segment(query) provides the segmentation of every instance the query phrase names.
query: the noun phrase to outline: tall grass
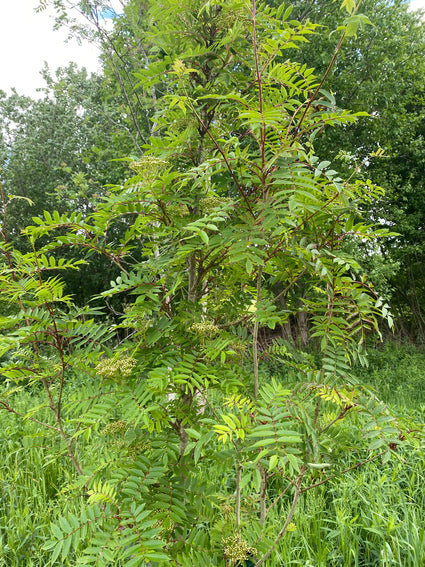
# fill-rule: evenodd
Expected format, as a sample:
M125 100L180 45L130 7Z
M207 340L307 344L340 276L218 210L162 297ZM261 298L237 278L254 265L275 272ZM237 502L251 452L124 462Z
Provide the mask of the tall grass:
M358 369L357 373L361 382L375 387L380 397L389 404L401 411L405 410L409 412L418 410L423 414L425 407L425 347L419 348L409 344L385 343L381 348L370 349L369 362L369 367Z
M383 466L376 462L352 471L341 480L336 479L327 484L305 494L293 520L293 524L281 542L273 558L266 564L270 567L423 567L425 563L425 457L420 450L399 450L392 461ZM35 423L0 411L0 567L48 567L50 559L49 553L42 550L43 543L48 539L50 522L58 517L64 509L79 509L79 499L62 490L75 477L72 468L46 433ZM382 349L372 351L370 368L358 370L360 380L373 386L381 397L397 412L407 417L422 420L425 407L425 353L408 346L387 345ZM33 406L38 405L37 392L22 391L15 402L24 410L30 398ZM277 509L269 521L280 524L284 511ZM55 562L55 567L75 565L75 557L69 556L65 563ZM94 462L98 458L88 445L84 451ZM218 519L211 518L211 526L218 525Z
M280 550L281 565L288 565L319 567L420 567L425 565L425 458L418 452L405 457L410 460L406 463L396 461L386 465L385 472L379 464L371 464L345 477L343 482L335 482L331 485L306 494L294 519L295 530L288 534Z
M74 473L70 465L60 455L60 447L55 447L51 437L35 423L5 412L0 412L0 567L46 567L49 563L50 557L49 553L42 551L41 547L49 535L50 522L64 509L70 504L65 494L61 492L73 477ZM13 405L18 411L42 403L42 397L38 401L36 392L21 391ZM46 410L46 421L49 416Z

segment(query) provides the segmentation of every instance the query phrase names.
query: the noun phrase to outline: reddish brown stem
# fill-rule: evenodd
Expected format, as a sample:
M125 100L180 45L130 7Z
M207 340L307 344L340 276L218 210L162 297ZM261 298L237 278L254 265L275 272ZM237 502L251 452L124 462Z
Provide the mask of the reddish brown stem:
M327 78L335 62L337 56L342 46L342 44L345 38L345 31L341 37L336 48L333 56L329 64L327 69L314 93L308 102L299 123L297 124L298 131L300 130L302 123L311 105L316 98L319 92Z

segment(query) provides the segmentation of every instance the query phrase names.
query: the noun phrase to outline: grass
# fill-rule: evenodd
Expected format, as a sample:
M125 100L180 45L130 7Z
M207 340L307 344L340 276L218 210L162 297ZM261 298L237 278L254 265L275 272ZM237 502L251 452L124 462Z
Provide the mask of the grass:
M425 455L418 449L403 452L383 467L379 462L370 464L346 475L342 481L334 481L329 485L306 494L294 519L296 529L288 534L280 550L280 564L285 566L320 567L423 567L425 563ZM369 368L358 369L359 380L372 386L380 396L397 414L423 423L425 410L425 352L410 345L398 345L393 343L371 351Z
M425 460L420 453L415 453L406 464L394 461L383 470L379 464L370 465L345 477L343 482L335 482L324 490L308 493L299 508L294 520L297 529L290 533L280 551L282 565L325 567L420 567L425 565L425 547L424 514L425 494L424 490Z
M425 459L420 450L398 451L397 457L383 467L378 461L348 473L343 480L336 480L305 494L293 520L292 529L285 536L268 566L335 567L423 567L425 563ZM0 567L45 567L50 564L50 553L42 550L42 545L49 537L50 522L58 517L65 508L78 509L78 499L73 499L61 489L72 480L74 473L64 458L55 458L52 440L31 421L20 419L6 412L0 412ZM372 352L370 368L358 370L360 380L372 385L383 399L397 412L408 418L423 419L425 404L425 352L410 347L392 344ZM24 409L30 397L32 405L38 404L37 393L21 391L18 402ZM55 567L75 564L75 558L68 556L66 563L54 562ZM270 521L280 523L281 519L277 511ZM100 457L92 454L93 463Z
M408 344L386 343L381 347L371 350L369 358L370 362L369 367L358 369L358 374L360 381L375 387L381 398L389 404L401 411L413 412L417 410L423 414L425 409L425 350Z

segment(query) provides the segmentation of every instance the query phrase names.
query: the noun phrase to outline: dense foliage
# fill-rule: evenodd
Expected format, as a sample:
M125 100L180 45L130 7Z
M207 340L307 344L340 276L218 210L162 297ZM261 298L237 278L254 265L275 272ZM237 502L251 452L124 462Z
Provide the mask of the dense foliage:
M23 251L32 249L27 239L22 237L21 230L31 222L32 217L42 215L44 210L57 210L60 214L74 210L88 215L105 192L105 184L118 183L128 172L128 168L118 160L132 152L134 147L121 122L122 109L105 100L105 85L99 77L91 76L71 64L67 69L58 69L53 78L47 68L43 70L46 87L37 101L15 93L9 96L0 92L0 121L4 140L0 150L4 156L1 177L4 190L11 200L7 210L7 238ZM78 304L84 305L94 293L101 291L114 273L104 263L89 272L83 268L78 273L66 274L65 279ZM69 253L63 250L64 257L69 259Z
M363 0L359 10L371 17L373 25L366 25L364 20L354 25L363 25L360 33L345 39L326 77L326 89L336 94L338 104L347 108L369 112L369 117L345 127L324 130L314 149L322 160L337 159L339 168L345 172L366 162L365 180L369 177L385 189L386 195L363 210L372 223L380 222L401 235L373 247L361 247L353 252L373 277L380 291L391 302L395 316L397 334L401 337L423 342L424 336L422 250L423 202L423 122L424 46L424 24L420 14L412 12L408 1ZM152 55L151 39L145 34L149 19L145 3L140 0L132 0L126 3L125 17L117 17L113 33L104 23L103 14L112 13L108 1L79 2L75 0L62 0L55 3L60 9L60 23L66 22L77 35L101 42L112 97L119 97L127 110L128 129L136 140L145 141L155 123L147 121L163 92L162 85L136 84L133 73L147 65ZM319 75L325 73L335 53L335 31L341 20L339 5L331 0L315 2L294 2L293 17L302 22L310 21L323 26L322 33L309 37L309 43L299 47L298 61L316 69ZM382 150L381 159L369 161L369 154ZM84 14L84 24L71 16L77 10ZM277 5L273 0L268 0L267 5ZM157 48L154 58L161 52ZM294 327L291 334L298 334Z
M327 79L327 88L336 93L339 103L353 109L367 111L370 116L345 129L332 129L324 133L316 149L323 159L339 158L340 163L360 163L379 147L383 150L383 157L368 164L367 175L385 189L385 197L367 207L367 213L372 222L379 222L400 234L387 240L374 250L374 259L370 262L370 250L363 261L381 289L391 300L399 336L423 342L424 336L423 298L425 281L423 272L424 178L424 122L425 30L423 18L410 10L410 4L404 1L364 0L360 8L373 19L373 26L367 26L357 38L345 42L335 65ZM330 32L338 23L338 11L332 1L323 0L316 3L307 4L303 2L295 5L295 15L302 20L307 17L313 22L325 25ZM311 50L305 49L305 60L318 69L324 70L333 48L333 39L320 33L311 40Z
M1 294L3 301L1 347L3 384L0 405L8 414L34 424L48 450L48 464L65 460L68 464L53 483L65 482L69 506L59 497L62 510L43 546L52 564L103 565L278 565L288 552L285 542L315 490L327 501L337 479L372 463L394 468L406 441L418 442L412 416L398 417L356 376L367 363L366 337L379 334L382 321L393 326L388 305L381 299L351 251L357 246L372 245L394 235L362 221L363 212L383 194L358 166L340 174L316 154L321 134L329 127L349 128L365 113L342 110L324 83L345 40L351 41L369 22L351 2L343 2L347 17L335 32L335 53L321 77L306 63L304 46L321 30L316 24L291 19L291 9L240 1L168 0L143 7L144 25L139 28L146 55L135 76L149 101L139 132L132 135L133 151L144 151L124 161L133 172L70 210L43 211L17 236L16 197L9 189L14 169L6 163L3 198ZM113 279L87 292L91 300L82 300L63 273L99 271L103 263ZM106 157L111 150L86 111L73 107L98 142L91 152ZM129 16L128 33L135 24L134 2L129 4ZM79 176L79 191L89 185L84 172ZM121 73L128 104L135 104ZM72 84L76 81L72 68L63 77ZM91 157L82 163L97 172ZM69 185L55 190L70 192ZM78 140L71 131L69 143Z

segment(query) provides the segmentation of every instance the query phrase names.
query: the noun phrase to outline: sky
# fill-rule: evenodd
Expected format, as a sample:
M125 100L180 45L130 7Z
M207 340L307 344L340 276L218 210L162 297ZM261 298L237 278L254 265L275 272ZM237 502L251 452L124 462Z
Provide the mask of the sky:
M74 61L80 66L85 66L89 72L99 70L98 51L94 45L88 44L80 47L76 40L66 43L67 31L63 29L54 32L54 10L50 8L36 14L35 7L39 4L39 0L0 0L2 5L0 16L0 89L10 93L13 86L18 93L38 97L36 89L44 86L44 82L40 74L46 60L52 72L59 66L66 66L70 61Z
M425 0L412 0L410 3L413 10L420 9L424 9L425 11Z
M66 66L70 61L74 61L80 66L85 66L89 72L99 70L98 52L95 46L88 44L81 46L74 40L66 43L67 33L65 29L54 31L53 27L54 21L52 8L39 13L35 13L35 7L39 4L39 0L0 0L2 4L0 16L0 89L10 93L12 87L16 88L18 93L38 97L36 89L45 86L40 73L46 60L52 72L59 66ZM412 0L412 8L425 8L425 0Z

